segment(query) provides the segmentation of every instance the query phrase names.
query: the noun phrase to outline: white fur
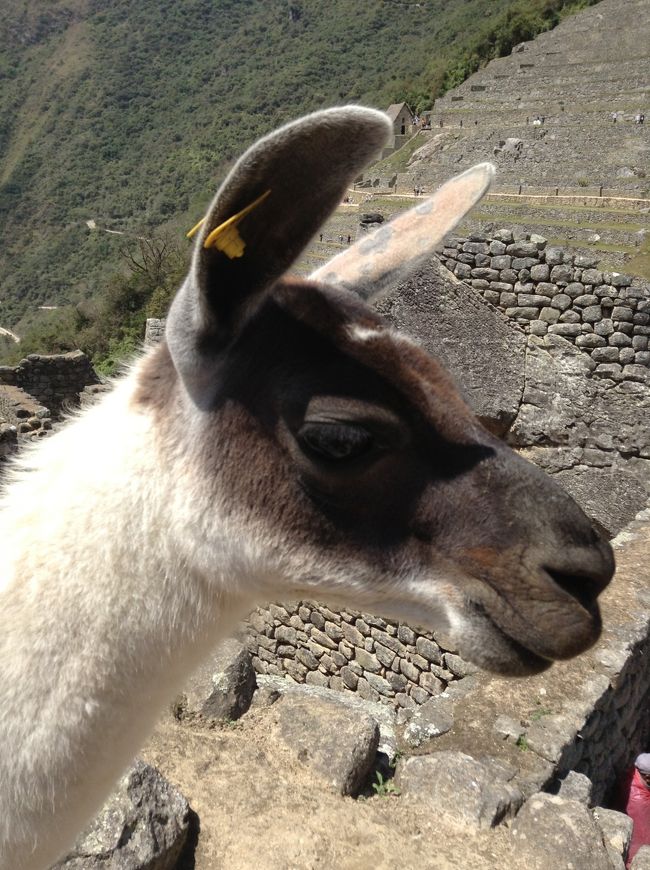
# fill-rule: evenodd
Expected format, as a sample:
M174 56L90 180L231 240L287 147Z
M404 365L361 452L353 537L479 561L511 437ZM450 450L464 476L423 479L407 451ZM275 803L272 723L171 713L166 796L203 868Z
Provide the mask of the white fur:
M219 527L219 505L202 505L198 489L178 456L162 457L151 417L132 408L133 373L112 394L58 434L24 454L13 476L13 484L0 503L1 574L0 579L0 856L1 870L42 870L70 846L153 725L165 702L250 602L240 591L240 581L261 568L255 550L222 523L223 534L211 537L211 576L201 575L202 555L196 533L209 510L211 528Z

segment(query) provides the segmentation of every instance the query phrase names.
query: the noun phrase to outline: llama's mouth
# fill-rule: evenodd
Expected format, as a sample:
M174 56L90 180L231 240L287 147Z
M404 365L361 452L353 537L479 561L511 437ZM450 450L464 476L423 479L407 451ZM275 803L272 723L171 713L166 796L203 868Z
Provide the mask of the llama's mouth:
M458 638L459 648L461 655L488 671L505 676L527 676L540 673L552 666L553 660L540 655L524 645L503 630L488 614L482 604L468 601L465 615L467 620L463 627L463 636Z

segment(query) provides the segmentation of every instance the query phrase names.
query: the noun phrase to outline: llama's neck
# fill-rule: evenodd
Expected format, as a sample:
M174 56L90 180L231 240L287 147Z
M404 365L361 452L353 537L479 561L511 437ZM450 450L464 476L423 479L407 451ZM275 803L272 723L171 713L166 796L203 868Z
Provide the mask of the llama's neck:
M0 578L0 782L0 869L41 867L53 861L96 807L96 794L102 795L134 754L172 693L247 605L234 575L237 560L225 533L222 564L209 578L188 564L190 555L183 547L183 527L192 521L180 508L183 470L172 458L160 463L158 436L151 418L130 408L132 375L111 396L22 460L23 469L0 508L2 559ZM61 801L54 825L50 821L55 800Z

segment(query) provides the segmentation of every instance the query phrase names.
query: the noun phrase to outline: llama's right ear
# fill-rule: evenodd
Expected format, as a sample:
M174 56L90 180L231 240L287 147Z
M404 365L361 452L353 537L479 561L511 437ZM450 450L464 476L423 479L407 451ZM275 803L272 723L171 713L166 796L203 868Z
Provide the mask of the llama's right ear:
M384 114L370 109L350 106L315 113L282 128L257 142L239 160L218 192L197 235L190 274L173 303L167 323L166 337L176 365L182 375L198 365L203 354L212 355L231 338L253 303L281 276L298 256L319 227L340 202L346 189L366 164L379 152L390 132L390 123Z

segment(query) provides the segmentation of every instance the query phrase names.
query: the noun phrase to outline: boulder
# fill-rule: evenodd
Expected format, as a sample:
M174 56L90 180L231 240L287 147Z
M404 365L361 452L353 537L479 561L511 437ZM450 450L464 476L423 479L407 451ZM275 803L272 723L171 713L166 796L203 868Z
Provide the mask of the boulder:
M152 767L138 760L133 768L123 776L115 790L96 817L79 838L70 853L50 870L171 870L175 870L190 833L192 814L186 799Z
M505 817L514 813L523 800L521 793L516 787L496 776L494 768L486 765L459 751L441 751L431 755L410 757L398 763L395 782L404 797L415 799L422 804L429 804L436 815L446 816L449 821L476 829L488 828L497 824Z
M511 830L521 857L521 866L538 866L560 870L611 870L611 863L598 826L586 806L580 802L542 793L532 795L519 812L513 823Z
M420 705L416 710L410 722L404 732L404 739L411 747L418 747L426 741L439 736L451 730L454 723L452 703L449 698L436 697Z
M603 836L603 842L610 856L613 866L623 868L627 857L633 829L633 820L624 813L600 807L596 807L593 811L593 816Z
M175 714L179 719L196 717L221 720L235 720L245 713L250 706L257 684L250 653L239 641L232 639L221 644L214 655L199 668L188 682L183 693L174 702Z
M379 742L379 729L376 721L366 714L357 712L334 701L286 694L274 706L277 716L280 738L302 764L306 764L329 789L338 794L344 795L355 794L361 789L374 764Z

